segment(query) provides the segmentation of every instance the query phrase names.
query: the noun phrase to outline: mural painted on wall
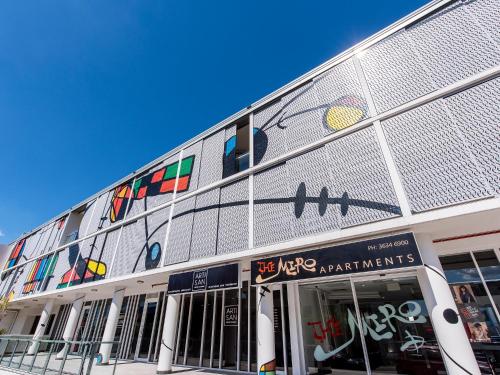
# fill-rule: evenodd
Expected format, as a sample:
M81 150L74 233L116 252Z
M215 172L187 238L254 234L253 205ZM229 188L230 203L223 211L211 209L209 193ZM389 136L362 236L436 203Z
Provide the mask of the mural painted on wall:
M159 170L150 173L135 180L133 187L129 184L120 186L115 189L109 216L111 222L115 222L124 218L128 200L142 200L143 198L170 193L174 193L176 177L179 164L178 161L164 167ZM182 159L180 167L177 192L183 192L189 189L195 156L193 155Z
M11 252L11 253L3 269L7 269L12 267L16 265L19 261L23 254L25 247L27 238L24 238L19 241L16 244Z
M105 263L91 258L92 257L83 258L80 253L80 248L79 244L74 244L68 248L68 259L70 267L62 276L58 285L57 284L57 289L65 288L71 286L93 281L104 279L106 275L107 267ZM96 248L95 244L96 238L94 238L90 248Z
M347 95L349 96L344 96L336 100L328 106L326 108L323 117L323 122L325 127L332 132L338 131L346 128L352 126L366 117L368 110L366 102L363 98L353 95Z
M259 373L259 375L275 375L276 373L276 361L274 358L273 360L266 363L260 366Z
M28 274L22 289L22 294L28 294L38 290L42 289L42 285L48 275L52 275L58 258L58 254L56 254L55 257L51 255L49 256L37 259L33 264Z

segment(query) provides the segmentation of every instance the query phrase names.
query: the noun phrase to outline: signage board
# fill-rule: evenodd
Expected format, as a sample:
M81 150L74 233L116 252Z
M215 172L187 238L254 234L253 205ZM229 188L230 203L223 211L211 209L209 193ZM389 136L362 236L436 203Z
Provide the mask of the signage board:
M231 264L227 265L197 270L171 275L170 274L168 285L167 294L176 294L221 289L231 288L239 286L239 269L238 264Z
M355 242L313 250L256 260L251 262L251 279L252 285L267 283L283 282L314 278L374 271L381 271L423 265L413 233L404 233L396 235Z
M224 307L224 326L238 326L238 305L229 305Z

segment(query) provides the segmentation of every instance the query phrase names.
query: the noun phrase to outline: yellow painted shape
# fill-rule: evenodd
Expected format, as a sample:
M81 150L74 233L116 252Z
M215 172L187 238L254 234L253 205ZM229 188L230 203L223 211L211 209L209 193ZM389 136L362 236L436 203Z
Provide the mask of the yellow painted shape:
M99 275L100 276L104 276L106 273L106 266L104 263L95 261L90 259L88 262L88 269L95 274Z
M356 123L363 117L364 113L362 110L354 107L349 107L338 106L330 108L327 112L326 117L326 122L329 128L333 130L340 130L348 127Z

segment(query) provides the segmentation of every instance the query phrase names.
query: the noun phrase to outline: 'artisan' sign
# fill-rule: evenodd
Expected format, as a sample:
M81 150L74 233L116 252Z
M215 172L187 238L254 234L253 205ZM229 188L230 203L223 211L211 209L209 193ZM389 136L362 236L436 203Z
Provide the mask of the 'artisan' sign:
M251 266L251 277L252 285L266 283L283 282L304 279L364 272L402 268L422 265L422 261L419 253L413 233L406 233L396 235L324 248L303 252L252 261Z
M171 275L169 279L167 294L191 293L191 292L211 290L230 288L239 286L239 271L238 264L231 264L222 266L192 271Z

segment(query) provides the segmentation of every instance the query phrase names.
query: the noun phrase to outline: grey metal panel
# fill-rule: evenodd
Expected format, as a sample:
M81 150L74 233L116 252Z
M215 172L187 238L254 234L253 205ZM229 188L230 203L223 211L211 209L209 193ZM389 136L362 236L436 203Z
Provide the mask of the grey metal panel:
M286 95L281 99L282 105L282 112L281 125L285 130L287 151L293 150L322 138L323 134L322 119L322 110L318 108L318 101L316 96L316 92L314 88L314 84L311 82Z
M419 58L415 53L410 43L405 36L405 31L402 30L386 38L366 50L360 59L367 82L378 112L382 112L421 96L433 90L433 83L429 78Z
M244 179L228 185L221 188L220 197L220 206L217 251L218 254L226 254L248 249L248 201L249 197L248 192L248 179Z
M103 245L99 247L99 251L94 253L93 256L94 260L103 263L106 267L106 273L105 277L108 278L110 277L110 268L112 261L113 256L117 243L120 231L120 227L116 229L112 230L103 234L104 238Z
M115 262L111 273L111 277L139 272L157 267L163 250L170 209L171 208L167 207L130 224L125 225L122 232L116 254ZM155 254L154 258L151 257L151 251L158 248L159 245L160 252Z
M466 9L469 13L480 26L483 32L496 46L497 52L500 47L500 27L498 27L498 21L500 18L500 2L497 0L479 0L477 1L467 1Z
M258 164L258 161L264 162L283 154L286 150L286 142L285 133L281 123L282 111L282 102L278 100L254 114L254 128L260 129L265 135L265 137L254 137L254 154L255 164Z
M341 213L341 228L377 221L400 215L400 209L385 162L374 131L373 127L369 127L334 141L325 146L328 153L328 160L334 183L335 189L332 193L338 200L337 208Z
M499 103L500 93L500 77L447 98L446 103L452 114L452 116L464 138L466 143L477 161L482 170L482 172L490 186L496 194L500 194L500 107Z
M166 264L172 264L187 261L189 258L189 254L193 222L195 203L195 198L193 197L175 204L173 218L167 243Z
M182 160L191 156L194 156L194 161L188 190L182 192L178 192L176 196L181 196L197 189L198 187L198 183L200 171L201 158L202 152L202 142L200 141L190 146L183 151Z
M109 214L109 210L113 193L111 192L106 192L97 199L95 210L91 220L87 234L91 234L101 229L108 227L110 224Z
M487 196L489 195L484 183L484 179L474 160L470 156L468 148L462 139L457 127L446 113L443 100L438 100L385 121L382 125L402 180L412 210L417 212Z
M361 105L357 104L364 113L360 119L351 112L346 112L344 116L338 121L348 124L353 124L367 117L367 105L351 58L327 71L314 79L314 88L316 92L318 105L321 110L321 121L323 128L323 135L331 134L335 130L328 126L326 120L329 109L335 106L343 106L350 102L354 102L358 98Z
M261 246L273 243L286 241L294 237L292 225L292 220L295 220L293 203L290 198L296 192L290 192L288 185L288 172L285 164L281 164L255 175L254 180L254 238L255 246Z
M95 199L94 201L89 202L86 206L83 215L83 217L80 224L78 232L78 237L80 238L86 235L87 231L87 227L90 223L92 216L94 205L97 203Z
M198 184L200 188L219 180L222 178L223 155L224 151L225 134L224 129L203 140L202 154L201 158L200 169Z
M31 264L29 264L25 266L20 266L15 272L13 285L11 289L12 290L14 291L15 298L18 298L22 296L22 291L27 274L30 270L31 268Z
M320 232L338 229L340 228L340 214L337 205L329 202L334 189L330 170L332 166L330 159L324 147L320 148L287 161L289 190L293 199L295 217L294 215L292 222L293 232L296 237L309 235ZM322 196L322 191L327 191L326 196Z
M50 226L47 226L38 231L34 234L30 236L26 239L24 251L20 261L25 261L23 260L29 259L37 255L38 255L37 248L37 244L38 246L41 241L44 245L46 242L50 232Z
M194 214L191 246L190 255L190 259L197 259L215 255L217 246L217 232L219 217L219 203L220 189L215 189L196 197L196 210Z
M472 1L459 1L428 17L408 28L405 34L416 52L421 58L431 79L438 88L445 86L485 70L500 63L500 51L467 10L466 4ZM473 1L481 4L482 0L477 0ZM498 0L497 5L492 7L498 9ZM499 22L497 18L497 30Z

